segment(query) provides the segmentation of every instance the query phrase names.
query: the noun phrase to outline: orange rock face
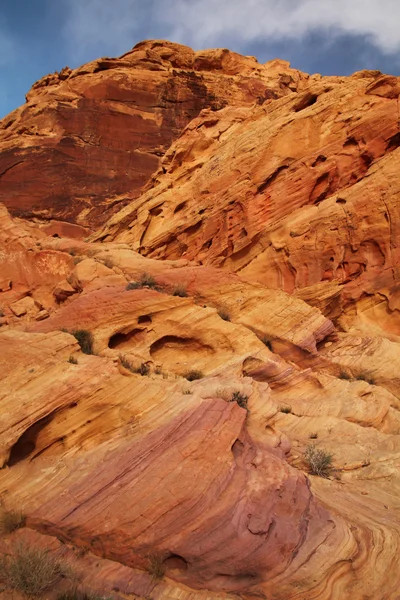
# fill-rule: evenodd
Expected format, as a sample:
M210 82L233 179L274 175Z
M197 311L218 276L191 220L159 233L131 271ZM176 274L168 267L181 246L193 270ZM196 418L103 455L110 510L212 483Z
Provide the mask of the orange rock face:
M398 79L366 70L347 78L309 76L293 70L282 60L263 65L225 50L194 51L168 42L144 42L119 59L101 59L74 71L65 70L34 85L25 106L3 120L0 161L5 205L0 207L0 528L4 528L3 514L15 510L26 514L26 526L0 537L0 556L12 556L21 543L48 550L69 563L75 579L60 578L46 593L49 600L76 585L106 597L196 600L290 600L399 599L398 551L400 536L400 417L399 220ZM0 598L20 597L0 572Z
M205 107L215 111L226 105L252 105L256 100L286 94L297 87L301 75L283 66L284 74L277 78L254 59L246 58L227 51L194 52L190 48L166 42L143 42L118 59L100 59L75 70L65 69L59 73L45 77L34 85L27 95L27 103L0 122L0 170L1 184L0 199L14 215L63 220L91 227L101 224L113 213L139 194L141 188L159 167L160 159L185 126Z
M292 94L251 107L228 107L215 114L205 111L191 123L162 159L162 169L154 176L152 188L114 217L95 238L127 242L144 255L156 258L185 258L239 272L247 279L300 295L309 301L320 302L323 294L326 303L354 300L397 283L395 268L399 261L397 246L398 147L397 79L378 75L374 72L364 72L348 78L314 76L308 80L307 91Z

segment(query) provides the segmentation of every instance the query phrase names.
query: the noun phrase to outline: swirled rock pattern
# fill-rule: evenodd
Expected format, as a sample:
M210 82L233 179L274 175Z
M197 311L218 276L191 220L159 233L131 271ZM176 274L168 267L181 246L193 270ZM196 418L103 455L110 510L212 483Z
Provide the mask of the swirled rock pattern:
M5 205L0 206L0 556L11 555L20 543L47 549L70 564L75 583L61 577L45 596L54 600L78 581L83 589L121 600L128 598L162 600L346 600L399 600L400 492L400 342L398 252L398 79L367 70L346 78L301 75L282 60L261 64L223 49L197 52L165 41L142 42L120 59L101 59L74 71L64 70L33 85L25 105L3 121L0 133L0 183ZM27 526L9 533L4 527L4 512L23 511ZM328 458L328 468L320 478L308 459L311 446ZM0 571L0 598L20 600Z

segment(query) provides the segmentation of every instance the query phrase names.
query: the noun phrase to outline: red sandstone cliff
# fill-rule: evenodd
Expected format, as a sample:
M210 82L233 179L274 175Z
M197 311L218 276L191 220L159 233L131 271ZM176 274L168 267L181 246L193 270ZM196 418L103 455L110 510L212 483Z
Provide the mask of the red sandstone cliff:
M139 194L142 187L159 167L160 159L189 122L205 107L215 112L225 106L248 106L269 97L280 97L296 89L305 76L283 64L259 65L255 59L240 56L227 50L198 52L177 44L156 41L140 43L131 51L117 59L100 59L74 70L66 68L37 82L27 94L27 103L0 122L0 199L14 215L64 220L92 227L104 223L108 217Z

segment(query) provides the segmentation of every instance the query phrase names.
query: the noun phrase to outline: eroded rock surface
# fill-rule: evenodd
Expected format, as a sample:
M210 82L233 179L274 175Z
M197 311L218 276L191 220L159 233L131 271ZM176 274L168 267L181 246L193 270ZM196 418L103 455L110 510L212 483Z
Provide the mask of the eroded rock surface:
M26 105L2 121L0 164L6 165L0 180L7 208L0 204L0 510L20 510L27 516L26 527L0 537L0 553L9 553L20 540L67 558L82 587L114 598L202 600L268 599L287 600L399 599L400 576L397 565L400 535L400 331L398 292L398 79L365 70L349 78L306 76L279 60L262 65L226 50L198 51L165 42L144 42L119 59L101 59L74 71L64 70L33 85ZM306 458L310 446L334 456L326 477L315 476ZM53 600L71 585L65 578L47 596ZM94 235L88 233L113 214Z
M150 177L159 167L160 159L188 123L204 108L216 111L226 105L246 106L269 97L283 96L296 89L307 76L290 68L287 63L260 65L255 59L243 57L227 50L195 52L186 46L162 41L141 42L131 51L116 59L103 58L73 70L66 68L35 83L27 95L27 102L0 122L0 199L15 215L67 221L92 228L105 222L110 215L137 196ZM62 225L56 228L53 220L54 233L59 233Z

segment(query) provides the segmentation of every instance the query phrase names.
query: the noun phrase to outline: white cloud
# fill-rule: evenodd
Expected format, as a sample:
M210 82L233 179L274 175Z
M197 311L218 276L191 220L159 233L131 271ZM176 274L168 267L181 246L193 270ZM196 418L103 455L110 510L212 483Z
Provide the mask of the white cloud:
M319 32L334 36L341 33L368 35L383 52L393 52L400 48L400 3L396 0L205 0L164 0L165 14L176 35L187 42L192 41L196 46L214 44L222 37L244 41L265 40L273 41L284 38L300 39L310 32Z
M274 41L284 38L300 40L309 33L319 32L333 38L342 33L369 36L372 42L384 53L391 53L400 49L400 2L396 0L114 0L110 2L103 0L67 0L69 11L65 27L65 33L76 56L82 56L87 52L101 52L102 47L106 52L116 54L124 52L140 39L160 37L188 44L195 48L216 47L229 44L238 49L253 41Z

